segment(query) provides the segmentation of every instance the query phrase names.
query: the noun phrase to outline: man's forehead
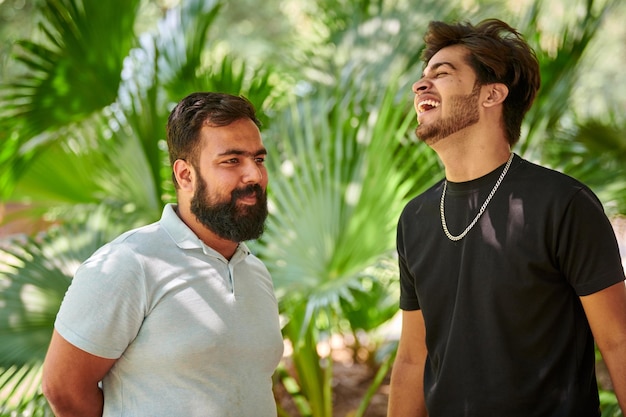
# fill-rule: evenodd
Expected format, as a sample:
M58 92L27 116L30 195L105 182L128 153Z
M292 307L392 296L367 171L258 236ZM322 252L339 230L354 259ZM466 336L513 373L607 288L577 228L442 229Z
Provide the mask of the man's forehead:
M243 153L260 153L264 151L263 142L260 132L255 123L248 119L241 119L227 125L222 126L210 125L205 123L201 129L201 138L203 148L215 153L223 154L228 152L232 154Z
M455 69L457 69L464 65L468 65L468 61L467 59L469 52L466 47L459 45L451 45L443 48L433 55L424 68L425 73L436 69L445 65Z

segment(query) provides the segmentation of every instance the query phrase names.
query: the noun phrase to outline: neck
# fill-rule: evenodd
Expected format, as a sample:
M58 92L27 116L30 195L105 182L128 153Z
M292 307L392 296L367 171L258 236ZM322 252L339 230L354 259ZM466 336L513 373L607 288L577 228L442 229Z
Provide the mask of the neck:
M446 180L453 182L466 182L484 176L506 162L511 154L510 145L504 136L495 136L486 132L476 133L472 135L464 135L459 137L451 136L439 141L433 148L438 155L445 168Z

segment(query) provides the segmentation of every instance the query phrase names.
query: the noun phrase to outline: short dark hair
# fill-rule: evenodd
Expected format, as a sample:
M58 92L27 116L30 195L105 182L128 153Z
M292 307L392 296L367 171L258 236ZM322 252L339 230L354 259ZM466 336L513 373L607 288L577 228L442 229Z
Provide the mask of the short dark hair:
M520 33L506 23L496 19L487 19L474 26L467 22L449 24L438 21L431 21L424 37L425 45L421 59L426 63L440 50L451 45L461 45L469 51L469 65L474 69L479 84L502 83L508 87L509 93L504 102L503 111L504 128L511 147L519 140L522 121L534 101L541 82L539 64L535 54Z
M196 164L200 143L200 130L205 125L218 126L226 126L240 119L251 119L259 128L261 124L256 116L255 109L251 102L242 96L236 96L224 93L208 92L195 92L182 99L174 108L169 115L167 125L167 142L170 162L172 166L177 159L187 160L192 164ZM178 184L173 174L174 185L178 188Z

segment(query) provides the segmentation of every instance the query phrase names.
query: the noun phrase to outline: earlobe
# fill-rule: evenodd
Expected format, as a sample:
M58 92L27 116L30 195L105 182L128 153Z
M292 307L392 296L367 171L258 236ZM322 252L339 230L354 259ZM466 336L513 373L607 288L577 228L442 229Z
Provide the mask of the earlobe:
M185 190L189 190L193 189L193 171L190 165L185 160L179 159L174 162L172 169L178 183L181 189Z
M491 107L503 103L507 96L509 91L507 85L500 83L495 83L493 84L489 84L488 87L489 88L487 97L483 103L487 107Z

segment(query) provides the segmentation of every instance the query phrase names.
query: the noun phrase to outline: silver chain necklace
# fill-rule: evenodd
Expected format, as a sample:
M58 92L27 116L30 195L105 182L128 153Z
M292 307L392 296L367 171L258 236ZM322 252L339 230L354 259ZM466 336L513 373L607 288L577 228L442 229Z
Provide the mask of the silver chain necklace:
M448 229L445 218L444 206L444 202L447 186L447 180L445 180L440 203L440 212L443 229L448 238L453 241L459 241L471 230L485 211L487 206L507 173L513 159L514 154L512 152L500 176L491 191L482 205L479 211L473 220L461 234L457 236L452 235Z

